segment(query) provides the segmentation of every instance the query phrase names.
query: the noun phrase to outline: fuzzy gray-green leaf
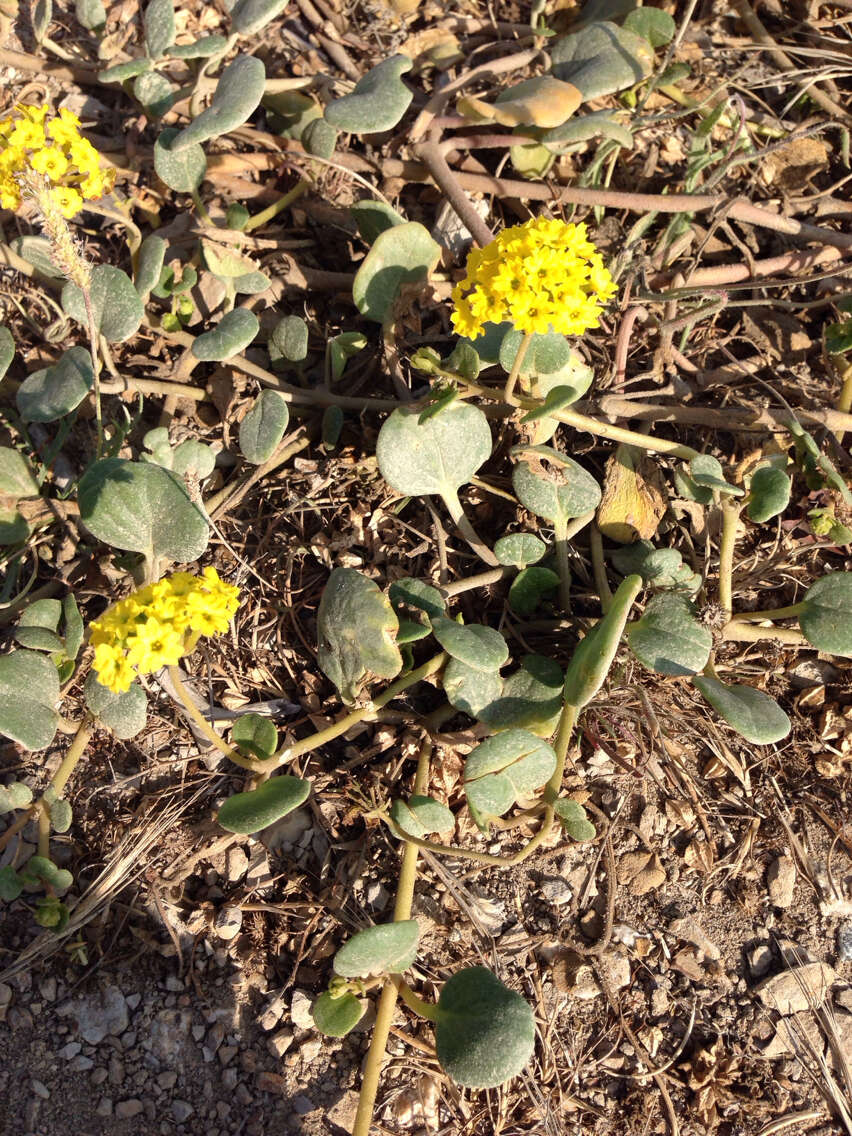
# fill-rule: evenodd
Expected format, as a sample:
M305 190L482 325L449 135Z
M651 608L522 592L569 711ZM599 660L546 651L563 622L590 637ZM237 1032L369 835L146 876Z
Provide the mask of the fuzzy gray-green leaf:
M89 350L76 345L64 353L55 364L30 374L20 386L16 395L17 406L23 421L43 423L52 422L70 413L81 403L93 386L94 378Z
M389 810L391 818L403 832L418 838L422 839L433 833L444 833L454 830L455 818L450 810L432 797L421 795L414 795L407 800L395 800Z
M373 678L391 679L401 671L402 659L395 641L398 620L389 601L374 582L352 568L337 568L331 573L320 603L317 616L319 666L337 688L346 703L354 702L363 686Z
M312 1004L311 1013L317 1030L324 1035L332 1037L343 1037L351 1031L365 1013L366 1005L353 994L348 991L337 997L327 990Z
M136 290L143 302L159 281L164 261L166 249L166 241L161 237L155 234L150 234L143 240L138 252L134 283Z
M526 797L546 783L556 768L557 758L551 746L530 732L522 729L510 729L484 741L469 754L464 766L464 787L468 802L484 816L502 816L520 797Z
M179 133L170 145L175 155L192 146L229 132L246 122L259 104L263 94L266 75L263 63L255 56L239 55L225 69L220 77L210 105Z
M576 648L566 671L564 691L565 703L581 709L596 695L605 680L616 654L632 605L642 586L642 579L637 575L631 575L622 581L613 597L609 611L593 626Z
M696 619L692 605L685 597L675 594L662 594L652 598L640 619L627 628L628 645L641 663L656 673L675 676L695 674L702 671L708 660L713 643L712 633Z
M173 44L175 36L175 18L173 0L150 0L145 11L143 23L147 53L153 60L162 57Z
M432 628L436 638L448 654L475 669L486 671L497 671L508 659L509 653L508 647L502 635L494 629L479 624L463 625L442 616L432 617Z
M416 222L407 222L380 233L359 267L352 285L353 297L356 306L366 318L384 325L392 319L396 302L403 286L425 281L440 256L440 248L423 225Z
M120 693L113 692L99 682L94 671L89 671L84 688L84 697L88 708L102 724L112 731L120 740L128 740L139 734L145 727L147 720L147 696L140 685L134 681L126 692Z
M535 1040L535 1022L532 1009L521 996L508 988L486 968L479 966L460 971L449 979L441 991L436 1022L436 1046L439 1063L452 1079L465 1088L496 1088L522 1071L533 1054Z
M30 750L41 750L51 743L55 734L58 721L55 706L60 694L60 686L57 668L47 657L28 650L14 650L0 657L0 733Z
M852 572L835 572L828 574L815 582L807 591L803 601L804 607L798 616L801 629L807 640L820 650L844 657L852 657Z
M271 457L283 437L289 421L289 412L287 404L282 394L274 389L267 388L262 391L240 424L239 431L239 445L244 456L251 464L260 465Z
M91 301L97 330L110 342L122 342L130 338L138 329L144 317L144 308L137 292L126 273L111 265L101 264L92 268ZM69 281L62 290L61 300L63 309L84 328L88 328L88 319L83 294L77 285Z
M336 954L333 965L335 973L345 978L366 978L387 973L395 974L402 972L412 965L416 956L419 937L419 925L415 919L401 921L370 927L355 934Z
M787 715L774 699L753 687L741 684L727 685L709 676L703 675L694 677L693 682L703 696L723 719L748 741L757 744L769 744L780 741L790 732L791 724Z
M259 330L259 322L256 315L247 308L236 308L225 314L213 329L198 336L192 344L191 351L196 358L203 361L222 361L240 353L253 341Z
M513 453L519 459L512 472L512 483L516 494L523 505L538 516L552 522L565 521L592 511L601 501L601 488L588 472L570 458L547 446L518 447Z
M551 53L553 76L578 88L586 102L635 85L650 73L654 63L654 50L645 38L610 21L601 21L588 24L579 31L555 40Z
M218 823L228 831L245 835L255 833L287 815L304 802L310 793L311 782L285 774L271 778L253 790L232 795L222 806L217 816Z
M325 120L338 130L359 134L371 134L391 129L401 120L413 98L413 94L401 80L401 76L412 68L412 60L405 55L396 54L379 63L358 81L351 93L332 101L325 109Z
M401 408L394 411L381 427L376 448L376 456L382 476L398 492L413 496L452 493L469 480L490 455L492 446L491 432L486 417L479 408L466 402L454 402L422 423L417 408Z
M154 165L156 173L165 184L174 191L188 193L198 188L206 174L207 162L206 155L200 144L184 145L179 152L172 150L172 144L179 132L173 128L168 128L161 131L154 145Z
M0 380L4 376L14 356L15 350L14 340L8 328L0 323Z
M747 511L749 518L756 523L762 523L784 512L789 502L791 494L791 479L783 469L767 464L757 469L751 478Z
M246 36L252 35L259 30L283 11L287 4L288 0L238 0L230 9L230 18L233 31L239 35Z

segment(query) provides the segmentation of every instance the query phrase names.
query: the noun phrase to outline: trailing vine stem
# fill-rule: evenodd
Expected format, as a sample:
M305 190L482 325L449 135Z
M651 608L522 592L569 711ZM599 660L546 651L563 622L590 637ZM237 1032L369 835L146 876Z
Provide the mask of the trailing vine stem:
M387 977L384 981L379 1001L370 1047L365 1064L352 1136L369 1136L381 1071L399 990L392 977ZM416 880L418 849L415 843L406 840L402 854L393 918L395 923L410 919ZM431 740L427 736L421 744L413 790L413 794L423 794L428 787L429 766L432 750Z
M212 728L195 703L182 681L177 666L168 666L168 675L180 703L199 730L216 748L237 765L255 774L268 772L268 762L261 762L245 757L229 744Z

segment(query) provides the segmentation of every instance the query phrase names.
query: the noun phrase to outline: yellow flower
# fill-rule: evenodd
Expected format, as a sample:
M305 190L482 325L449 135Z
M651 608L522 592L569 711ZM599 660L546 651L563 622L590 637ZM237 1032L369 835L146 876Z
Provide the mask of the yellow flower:
M32 155L30 162L31 167L38 172L43 174L55 182L62 178L68 168L69 162L62 150L55 146L43 148Z
M27 119L16 122L8 139L9 146L25 149L37 149L45 145L45 133L42 126Z
M76 189L62 186L55 186L51 192L63 216L68 220L72 219L79 211L82 207L83 203L83 198L80 192Z
M116 692L126 691L136 674L151 673L164 666L173 665L194 648L200 634L215 634L225 631L239 604L239 592L237 588L222 581L215 570L207 567L200 577L182 571L141 589L115 604L90 625L90 641L95 650L94 667L99 683Z
M520 225L505 229L485 248L472 250L468 259L465 278L453 289L453 325L458 334L474 339L483 332L485 323L511 322L519 331L576 335L598 325L604 304L616 293L617 288L599 253L587 236L586 226L566 223L560 220L540 217Z

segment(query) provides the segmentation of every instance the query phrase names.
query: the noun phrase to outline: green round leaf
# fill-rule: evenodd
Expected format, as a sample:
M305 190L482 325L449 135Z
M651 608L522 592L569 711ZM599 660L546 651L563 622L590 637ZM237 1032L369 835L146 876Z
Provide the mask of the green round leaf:
M528 731L521 729L510 729L484 741L469 754L464 766L464 786L468 802L483 816L502 816L519 798L528 796L547 782L556 767L556 754L548 744Z
M22 646L29 649L44 651L52 653L63 651L63 641L56 633L45 628L35 626L31 627L23 626L17 629L15 633L15 639Z
M499 539L494 545L494 553L499 563L504 565L513 566L522 569L541 560L548 548L540 538L531 533L522 532L509 534Z
M251 464L260 465L269 459L281 442L289 421L289 411L286 401L279 391L267 388L262 391L249 411L240 423L239 430L239 444L244 456Z
M669 13L654 7L647 6L631 10L624 19L622 27L643 37L655 48L664 46L671 41L676 31L676 25L673 18Z
M503 681L497 671L488 672L474 669L456 659L451 658L444 669L443 680L443 689L448 701L454 708L475 718L480 718L488 706L499 700L503 689Z
M162 271L167 245L163 238L155 234L150 234L143 240L138 252L134 283L136 290L140 297L144 301L152 289L158 284Z
M479 408L466 402L454 402L421 424L417 410L413 408L399 408L392 413L380 430L376 448L376 455L380 471L387 482L398 492L414 496L430 494L452 494L472 477L490 455L492 444L491 432L486 417Z
M100 264L92 268L91 301L97 330L110 342L122 342L130 338L138 329L144 317L144 308L137 292L126 273L110 265ZM84 328L88 329L88 320L83 294L76 284L69 281L62 290L61 299L63 309Z
M577 144L599 137L611 139L627 150L633 149L634 139L630 128L616 118L610 109L603 110L572 118L560 125L542 132L540 136L541 142L550 153L566 153Z
M50 805L49 810L50 822L53 829L59 833L65 833L70 829L72 821L72 809L70 803L66 800L61 798L56 800Z
M0 815L4 815L12 811L28 807L33 799L33 792L25 782L13 781L6 785L0 785Z
M14 868L10 865L0 868L0 899L10 903L17 899L23 892L23 884Z
M262 61L255 56L239 55L225 68L220 77L210 105L204 110L185 128L179 132L170 145L173 153L178 154L188 148L224 134L245 123L258 106L263 95L266 73Z
M504 681L500 696L481 709L478 718L495 731L506 730L514 727L528 730L540 736L547 737L553 733L561 711L562 699L563 672L556 661L538 655L529 655L522 658L520 667Z
M455 817L448 807L428 796L414 795L406 801L394 800L389 811L392 819L402 831L421 840L432 833L444 833L452 831L455 826Z
M367 318L381 324L390 323L402 286L425 280L438 260L441 249L424 226L416 222L406 222L380 234L359 267L353 282L353 299L360 312Z
M683 595L663 594L651 600L641 618L627 629L628 644L635 655L648 669L661 674L679 676L694 674L701 672L708 661L713 642L711 632L695 618L693 606Z
M20 386L16 395L17 407L24 421L45 423L54 421L70 413L81 403L93 386L94 380L90 352L78 345L65 352L52 366L35 372L28 376Z
M372 244L381 233L392 227L405 224L405 218L385 202L369 198L355 203L349 207L350 211L354 218L360 235L365 242Z
M344 423L344 412L340 406L331 405L324 408L321 426L321 436L322 444L326 451L332 451L338 444Z
M560 580L559 575L546 567L532 566L523 569L511 583L508 595L509 606L517 614L523 617L532 615L546 596L552 593L558 588Z
M227 800L220 809L217 818L219 824L228 831L246 835L255 833L287 815L304 802L310 793L311 782L288 775L280 775L269 779L253 790L236 794Z
M144 57L135 60L131 60L117 64L98 73L98 81L104 84L113 83L121 83L134 78L151 70L152 62L150 58Z
M632 31L609 21L591 22L576 33L558 38L554 42L551 54L553 76L578 88L586 102L635 85L651 73L654 63L654 51L648 40Z
M307 124L302 132L301 141L306 153L328 160L332 157L337 143L338 133L324 118L316 118Z
M261 759L268 759L276 752L278 744L278 731L274 724L268 717L255 713L245 713L236 718L233 725L231 736L232 744L239 746L243 750Z
M641 577L632 574L622 581L614 596L608 613L595 624L576 648L566 671L564 691L564 701L580 710L596 695L605 680L616 654L633 603L642 585Z
M416 919L402 921L370 927L357 933L336 953L333 965L335 973L345 978L367 978L375 975L401 973L412 965L416 956L420 930Z
M141 75L133 82L133 94L148 114L153 117L161 117L170 109L178 94L177 88L163 75L155 71L151 71Z
M53 264L50 243L47 238L28 235L12 238L9 243L11 248L21 257L36 269L41 276L52 279L64 279L62 272Z
M54 737L58 721L55 706L61 693L57 667L48 658L27 650L15 650L0 657L0 733L30 750L40 750L50 744Z
M852 572L837 572L828 574L817 581L808 589L803 600L804 606L798 617L801 629L807 640L820 650L845 657L852 657Z
M351 93L331 102L325 109L325 120L338 130L359 134L370 134L390 130L401 120L413 98L413 94L401 80L401 75L411 70L412 60L405 55L396 54L378 64L359 80Z
M570 344L564 335L556 333L534 333L521 366L521 375L547 375L562 371L571 361L572 354ZM524 338L524 333L512 327L503 337L499 352L499 363L507 374L511 372L516 357Z
M34 855L27 862L21 872L22 878L25 886L38 886L42 881L49 884L57 890L64 890L71 886L73 879L72 874L67 870L59 868L54 862L47 857Z
M201 361L222 361L240 353L253 341L259 330L259 322L256 315L247 308L235 308L223 316L219 322L211 331L203 333L196 338L191 347L192 354Z
M14 356L15 350L14 340L8 328L0 323L0 380L4 376Z
M744 495L744 490L727 482L724 477L724 471L719 461L710 455L700 454L690 460L689 464L690 476L695 485L725 495L740 496Z
M308 326L305 320L298 316L292 315L284 317L277 323L270 336L268 346L270 357L273 362L283 360L289 363L300 364L304 362L308 355L309 333Z
M317 626L319 641L317 660L321 669L335 685L346 703L353 703L364 685L373 678L391 679L398 674L402 666L402 659L395 641L398 620L389 601L374 582L352 568L337 568L332 571L320 602L317 617Z
M19 498L39 496L39 486L31 466L27 459L16 450L6 447L0 447L0 492Z
M757 469L751 479L747 512L751 520L760 523L768 520L784 512L789 502L791 493L791 479L785 471L770 464Z
M230 18L233 31L242 37L252 35L282 12L289 0L238 0L230 9Z
M497 1087L522 1071L532 1055L535 1042L535 1023L532 1009L520 995L509 989L486 968L478 966L457 972L443 987L437 1007L436 1044L438 1059L444 1070L460 1085L471 1088Z
M312 1005L311 1014L317 1029L324 1035L334 1037L342 1037L349 1033L363 1016L366 1008L365 1004L349 991L336 997L326 990Z
M179 132L173 128L168 128L161 131L154 145L154 164L156 173L165 184L174 191L189 193L198 188L205 176L207 165L206 155L201 145L197 144L183 147L180 152L173 151L172 144Z
M173 0L150 0L145 11L143 22L147 54L153 59L163 56L172 45L175 37L175 20L173 4Z
M611 555L612 562L618 572L625 576L635 574L641 575L644 584L657 588L670 588L693 595L701 585L701 577L684 563L680 553L674 549L656 549L648 540L641 540L632 544L616 548Z
M179 479L159 465L113 458L95 462L80 479L78 495L81 520L96 538L117 549L144 553L151 561L160 556L183 564L198 559L207 547L209 532L207 521Z
M88 708L102 724L109 729L121 740L128 740L138 735L145 727L147 720L147 696L141 686L134 681L126 692L120 693L113 692L99 682L94 671L90 671L86 679L84 690L84 697Z
M76 0L75 7L75 13L78 20L87 29L97 32L103 29L106 22L106 12L101 0Z
M462 625L443 616L432 617L432 630L441 646L452 656L472 668L484 671L498 671L509 658L509 650L504 638L498 631L483 625Z
M748 741L757 744L770 744L781 740L789 733L791 726L789 718L774 699L764 693L746 685L726 685L709 676L696 676L692 681L703 696L724 720Z
M211 474L215 466L215 454L210 447L191 439L187 439L176 446L172 454L172 470L179 477L188 477L202 481Z
M412 607L425 613L431 619L443 616L446 604L444 598L437 589L419 580L412 578L403 578L393 582L389 589L389 598L394 608L399 613L404 607Z
M588 819L585 809L575 800L568 798L563 798L556 801L554 806L556 814L569 836L575 841L580 842L592 840L596 835L595 827Z
M367 345L368 339L361 332L344 332L327 340L327 350L332 382L338 382L343 375L347 361L356 355Z
M601 489L593 477L575 461L547 446L517 448L513 453L520 459L513 469L512 476L513 488L521 503L532 512L550 522L564 522L594 510L601 501Z

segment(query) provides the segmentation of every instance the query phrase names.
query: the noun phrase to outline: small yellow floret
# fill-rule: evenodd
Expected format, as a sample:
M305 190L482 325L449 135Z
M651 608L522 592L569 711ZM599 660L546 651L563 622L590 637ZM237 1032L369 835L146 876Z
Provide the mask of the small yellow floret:
M521 332L577 334L598 326L604 304L616 293L617 288L597 249L587 236L586 226L566 223L555 219L540 217L523 224L505 229L487 247L472 250L468 259L465 278L453 290L453 325L458 334L474 339L483 332L485 323L511 322Z
M193 649L200 634L210 635L225 632L239 605L239 589L221 580L214 568L206 568L200 577L182 571L142 588L111 607L97 620L92 622L90 640L95 650L93 667L100 683L118 694L126 691L137 674L152 673L165 666L173 665Z

